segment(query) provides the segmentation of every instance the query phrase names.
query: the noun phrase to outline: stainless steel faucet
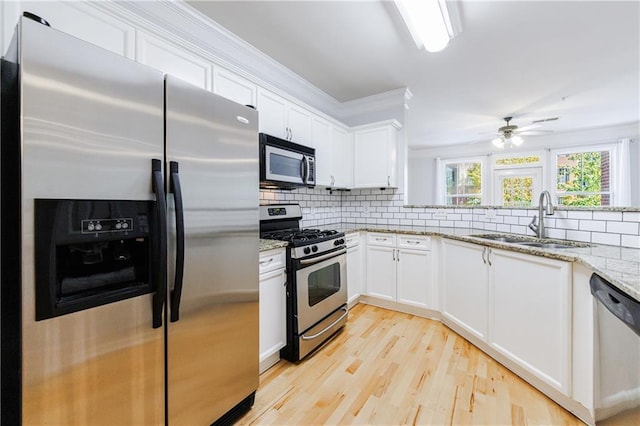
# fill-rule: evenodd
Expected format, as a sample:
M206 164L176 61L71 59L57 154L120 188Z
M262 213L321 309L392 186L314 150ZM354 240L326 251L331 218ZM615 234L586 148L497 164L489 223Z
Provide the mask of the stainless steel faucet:
M554 208L552 202L550 193L546 190L541 192L539 199L539 205L538 207L539 211L538 216L534 216L531 222L528 227L535 232L538 238L545 238L544 214L549 215L554 215ZM546 210L544 204L545 196L547 200ZM536 226L536 220L538 217L538 222Z

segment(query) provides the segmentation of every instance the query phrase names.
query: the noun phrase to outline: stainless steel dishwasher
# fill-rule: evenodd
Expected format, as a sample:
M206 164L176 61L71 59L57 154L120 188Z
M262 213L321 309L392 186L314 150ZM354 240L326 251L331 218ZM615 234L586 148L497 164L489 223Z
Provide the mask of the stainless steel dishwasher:
M590 281L591 292L597 302L595 322L595 366L596 370L595 381L595 419L598 424L615 425L640 425L640 302L625 294L597 274L592 274Z

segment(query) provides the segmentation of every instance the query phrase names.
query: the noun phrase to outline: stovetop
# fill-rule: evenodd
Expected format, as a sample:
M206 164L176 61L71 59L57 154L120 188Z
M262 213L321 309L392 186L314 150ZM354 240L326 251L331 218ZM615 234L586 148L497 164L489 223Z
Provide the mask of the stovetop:
M317 243L342 237L345 234L334 230L306 229L290 228L288 229L267 232L261 233L261 238L278 240L290 242L294 246L300 246Z

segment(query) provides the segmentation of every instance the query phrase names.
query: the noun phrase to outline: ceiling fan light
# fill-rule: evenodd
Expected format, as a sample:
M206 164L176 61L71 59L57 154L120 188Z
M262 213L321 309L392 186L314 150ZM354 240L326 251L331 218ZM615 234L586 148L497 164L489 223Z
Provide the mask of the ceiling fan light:
M492 140L492 144L498 148L504 148L504 140L501 138L496 138Z
M514 136L510 138L510 140L511 144L517 147L518 146L519 146L524 142L521 136Z
M393 0L418 48L424 47L428 52L437 52L445 48L453 34L453 30L445 0Z

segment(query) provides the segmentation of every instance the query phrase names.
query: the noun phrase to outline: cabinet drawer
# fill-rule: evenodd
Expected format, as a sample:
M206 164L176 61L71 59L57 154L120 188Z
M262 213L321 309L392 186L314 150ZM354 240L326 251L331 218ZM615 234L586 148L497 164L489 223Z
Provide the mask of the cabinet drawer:
M352 233L346 234L345 239L347 248L357 246L359 245L359 234L358 232L354 232Z
M398 235L398 248L404 248L420 250L431 250L431 237L427 236L415 235Z
M396 241L396 234L380 233L367 233L367 244L373 245L395 247Z
M259 262L259 273L261 274L285 267L285 249L277 249L264 252L260 253Z

